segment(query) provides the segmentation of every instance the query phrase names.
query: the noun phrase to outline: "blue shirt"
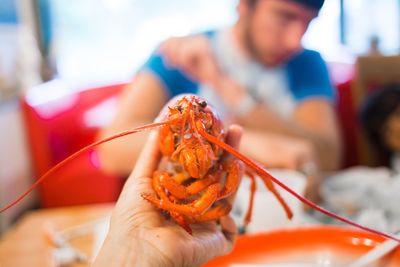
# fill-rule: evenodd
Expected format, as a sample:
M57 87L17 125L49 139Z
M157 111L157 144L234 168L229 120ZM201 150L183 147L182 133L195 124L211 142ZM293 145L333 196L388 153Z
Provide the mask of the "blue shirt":
M237 78L244 87L255 88L252 94L264 99L271 107L275 105L278 110L286 104L288 110L292 109L299 102L312 97L321 97L333 103L335 99L334 89L330 80L326 64L318 52L306 49L293 57L284 65L276 69L269 69L254 62L247 62L240 58L229 43L229 41L223 33L219 34L217 32L214 34L206 34L210 39L218 62L223 71L235 79ZM200 94L204 87L192 79L181 70L168 65L163 55L156 51L152 55L142 67L142 71L149 71L159 79L167 93L171 97L179 94L186 93ZM265 81L259 85L252 81L263 80ZM269 88L267 83L272 83ZM290 112L287 114L282 114L290 116ZM287 113L285 110L281 113Z

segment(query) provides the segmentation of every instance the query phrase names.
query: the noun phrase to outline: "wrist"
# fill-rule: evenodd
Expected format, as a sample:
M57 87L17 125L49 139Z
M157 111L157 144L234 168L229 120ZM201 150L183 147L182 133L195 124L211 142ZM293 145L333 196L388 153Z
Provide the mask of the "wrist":
M137 251L135 243L131 242L124 242L120 240L116 240L112 237L108 235L103 244L99 252L94 261L92 266L98 267L109 266L136 266L138 260L135 254L138 255L140 252Z
M148 243L148 241L140 238L141 237L128 235L126 236L114 236L109 233L92 265L96 267L117 266L133 267L134 266L176 266L168 259L153 245Z

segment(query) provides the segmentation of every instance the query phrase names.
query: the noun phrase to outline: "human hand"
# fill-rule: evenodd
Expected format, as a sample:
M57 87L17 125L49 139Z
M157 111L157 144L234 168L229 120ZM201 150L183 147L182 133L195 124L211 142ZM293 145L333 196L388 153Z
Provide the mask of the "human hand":
M312 175L306 176L306 185L304 191L304 197L316 204L320 203L322 200L322 196L320 191L322 180L321 182L321 178L320 174L316 174ZM307 211L313 209L307 205L304 205L304 211L305 209Z
M207 85L214 89L226 106L234 106L239 104L246 94L246 90L239 84L230 77L221 71L215 58L208 38L202 35L194 35L196 36L178 37L171 38L165 41L160 45L159 50L165 57L167 64L177 67L183 70L194 79L199 82Z
M199 266L213 258L227 253L232 249L236 236L236 225L230 216L222 217L218 222L210 222L192 225L193 235L189 235L185 230L172 221L165 218L160 211L141 197L141 193L155 194L152 185L152 175L160 160L160 155L157 132L152 131L132 173L128 179L114 209L111 219L109 232L100 252L95 261L93 266ZM228 132L226 142L237 148L241 134L241 128L233 125Z
M209 40L204 35L194 35L196 36L178 37L171 38L165 41L160 45L159 50L165 57L167 64L183 69L187 74L199 82L206 84L214 88L218 83L221 73L213 53Z
M314 154L312 145L307 141L278 134L268 133L261 131L246 129L242 139L240 148L244 154L266 166L268 168L282 168L296 170L301 170L304 164L314 160Z
M241 148L245 154L269 168L281 168L295 170L303 173L306 177L306 184L304 192L305 197L316 203L320 202L322 198L320 193L321 179L314 150L312 146L309 142L295 138L272 134L267 134L255 131L246 130L242 139Z

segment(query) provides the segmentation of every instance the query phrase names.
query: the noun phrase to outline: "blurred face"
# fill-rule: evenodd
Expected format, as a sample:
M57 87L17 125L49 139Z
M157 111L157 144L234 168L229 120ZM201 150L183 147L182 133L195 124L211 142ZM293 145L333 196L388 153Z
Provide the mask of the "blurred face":
M387 147L392 151L396 152L400 152L400 105L396 110L389 118L385 126L385 142Z
M269 66L276 66L282 64L292 56L297 53L302 49L301 44L301 40L311 20L317 16L317 11L306 7L290 0L258 0L254 6L250 6L246 0L242 0L239 5L239 13L240 17L239 22L242 25L244 46L253 57L262 64Z

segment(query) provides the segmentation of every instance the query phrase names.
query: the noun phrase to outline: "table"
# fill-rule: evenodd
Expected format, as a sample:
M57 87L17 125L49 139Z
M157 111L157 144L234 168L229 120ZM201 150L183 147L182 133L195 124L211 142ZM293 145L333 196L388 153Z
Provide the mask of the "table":
M110 215L113 205L111 202L106 204L99 204L83 206L66 207L60 208L31 211L25 215L0 238L0 267L13 267L26 266L39 267L55 266L51 258L51 254L54 247L48 242L44 236L43 229L44 225L49 222L55 225L58 231L60 230L79 225L94 220L103 218ZM92 251L93 237L90 233L86 235L72 240L71 245L90 255ZM71 266L78 267L87 266L83 264L75 264Z
M0 240L0 267L17 267L21 266L46 267L55 266L51 257L54 247L46 240L42 229L46 222L51 222L60 230L79 225L98 219L103 218L110 214L113 207L113 203L105 204L69 207L31 211L24 216L11 228L10 228ZM253 218L252 224L248 226L248 232L255 232L261 230L271 229L278 226L295 226L299 224L298 220L288 221L284 212L280 204L276 201L275 197L268 193L264 186L260 184L259 189L256 195ZM274 175L280 178L297 191L301 191L304 184L304 178L298 174L287 171L274 171ZM89 255L91 255L94 242L94 235L87 235L74 240L70 244ZM249 186L244 183L237 195L237 202L240 210L246 210L248 198ZM286 196L287 193L282 192L283 197L287 198L288 203L292 208L295 214L301 215L300 202L292 197ZM79 267L83 267L83 264L76 264L70 266ZM268 213L263 212L268 205ZM242 218L237 222L242 223Z

